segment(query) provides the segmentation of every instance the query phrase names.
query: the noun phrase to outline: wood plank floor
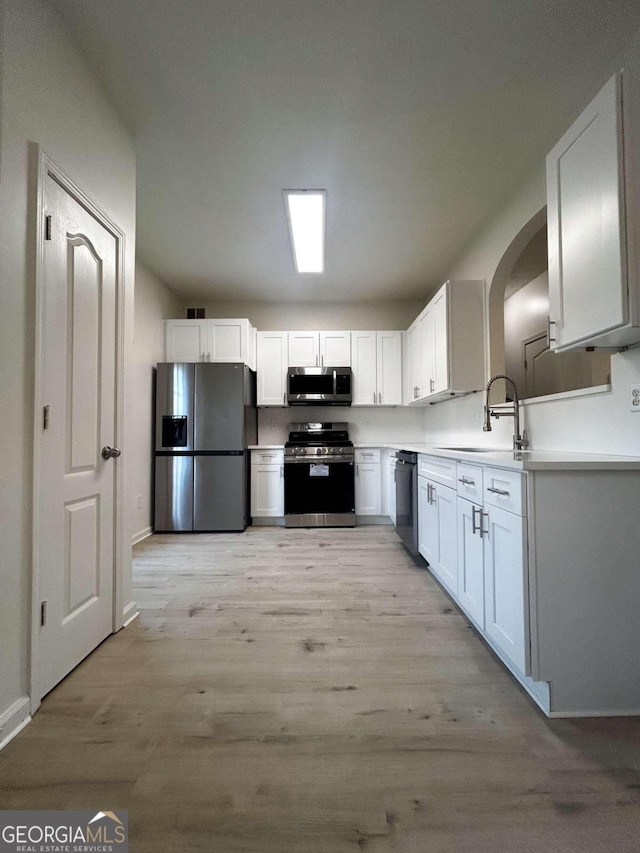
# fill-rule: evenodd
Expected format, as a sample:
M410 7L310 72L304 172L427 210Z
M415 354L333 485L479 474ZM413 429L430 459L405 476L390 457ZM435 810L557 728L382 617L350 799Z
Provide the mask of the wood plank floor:
M207 851L211 853L338 853L349 851L420 853L527 851L640 851L640 719L549 721L542 715L460 615L427 572L411 564L390 527L360 527L356 529L300 530L255 527L240 535L154 536L135 547L134 592L142 613L132 625L104 643L47 697L33 722L0 753L0 808L128 809L132 852Z

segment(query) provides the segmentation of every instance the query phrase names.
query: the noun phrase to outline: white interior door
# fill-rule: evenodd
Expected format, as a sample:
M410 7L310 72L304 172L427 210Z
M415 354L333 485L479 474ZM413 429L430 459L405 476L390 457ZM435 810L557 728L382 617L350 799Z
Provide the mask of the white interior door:
M35 641L33 684L38 699L48 692L113 630L115 528L114 469L116 457L103 458L103 448L114 449L116 430L117 241L114 236L50 176L46 175L43 200L48 225L43 258L43 333L40 384L44 408L36 478L36 610L41 616L41 625L34 635Z

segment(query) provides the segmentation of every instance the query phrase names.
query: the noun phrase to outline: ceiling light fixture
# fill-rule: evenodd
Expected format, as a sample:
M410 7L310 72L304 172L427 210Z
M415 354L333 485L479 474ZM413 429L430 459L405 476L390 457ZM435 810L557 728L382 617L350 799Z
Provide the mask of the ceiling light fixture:
M326 202L326 190L284 190L285 203L294 263L298 273L322 273L324 269Z

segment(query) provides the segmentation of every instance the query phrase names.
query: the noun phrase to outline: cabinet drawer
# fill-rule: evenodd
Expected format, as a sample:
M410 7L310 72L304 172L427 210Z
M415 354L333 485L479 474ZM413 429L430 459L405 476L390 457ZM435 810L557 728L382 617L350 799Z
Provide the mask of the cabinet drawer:
M472 464L457 462L457 492L459 496L463 497L472 502L482 505L483 501L483 470L481 466Z
M253 450L251 453L251 465L277 464L282 464L284 461L284 449L273 448L275 449L261 450Z
M355 463L380 463L380 448L354 448L354 453Z
M418 472L420 476L426 477L436 482L450 487L456 489L456 461L441 457L436 457L419 454L418 459Z
M525 476L517 472L504 469L485 467L483 472L484 488L484 504L498 507L521 516L526 515L526 503Z

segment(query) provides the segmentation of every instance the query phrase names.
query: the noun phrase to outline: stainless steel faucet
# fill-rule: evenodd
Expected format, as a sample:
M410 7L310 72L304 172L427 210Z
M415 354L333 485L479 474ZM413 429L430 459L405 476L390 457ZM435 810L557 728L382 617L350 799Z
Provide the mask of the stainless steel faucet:
M523 450L528 444L525 431L520 435L520 405L516 383L511 377L505 374L499 374L493 376L486 385L486 395L484 409L485 423L484 421L483 431L492 431L490 417L499 418L505 416L514 418L514 429L513 446L514 450ZM503 379L511 385L513 392L513 403L510 408L502 407L497 410L492 409L489 403L490 390L493 383L499 379Z

